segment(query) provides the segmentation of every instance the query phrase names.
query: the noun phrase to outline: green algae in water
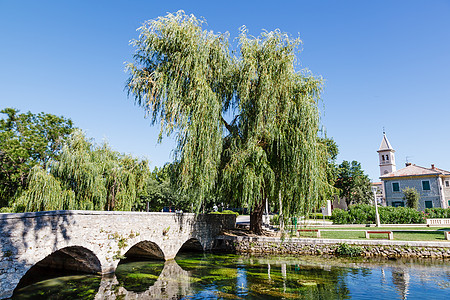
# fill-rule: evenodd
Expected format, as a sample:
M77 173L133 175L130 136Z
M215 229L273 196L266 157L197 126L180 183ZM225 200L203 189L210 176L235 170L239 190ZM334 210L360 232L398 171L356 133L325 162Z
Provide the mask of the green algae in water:
M160 274L164 267L165 262L161 261L143 261L139 262L132 262L120 264L118 266L115 273L117 279L120 285L124 287L127 291L142 292L147 290L157 281Z
M303 286L317 286L318 283L316 281L310 280L302 280L298 281L299 284Z
M210 268L211 266L209 262L205 260L206 261L203 261L199 259L184 259L182 260L177 260L178 265L182 268L187 271L194 270L196 270L204 268Z
M76 276L67 276L50 279L35 283L15 291L12 299L93 299L97 293L101 282L101 276L91 275L78 275Z
M237 274L237 270L234 268L229 268L226 267L222 268L215 268L210 270L209 273L210 274L218 277L219 278L236 278Z
M352 259L309 257L259 257L228 255L198 254L190 253L177 256L175 260L164 262L136 262L119 264L116 275L110 281L109 290L105 290L103 295L116 295L118 299L275 299L402 299L406 285L411 295L417 298L428 298L445 299L450 291L450 263L444 261L436 262L423 261L415 265L410 261L393 261L370 259ZM21 299L92 299L96 289L87 287L81 290L67 283L67 288L77 293L76 296L56 298L46 290L53 285L41 283L42 290L35 296ZM102 283L102 287L109 285Z
M327 278L331 272L313 268L314 272L310 270L305 270L295 265L289 265L283 264L285 268L283 272L281 263L277 263L276 258L270 265L258 263L258 259L223 255L217 256L200 255L198 256L192 255L185 259L182 255L177 257L177 262L181 267L187 265L191 275L202 280L192 284L191 288L198 292L196 299L202 299L202 290L206 289L210 289L214 290L214 294L220 298L230 298L230 295L247 299L255 298L286 299L294 299L300 297L310 296L314 298L314 294L324 295L339 294L338 298L345 298L346 291L341 291L334 289L335 281ZM205 268L206 260L210 262L209 267ZM199 265L202 267L196 269L194 265ZM331 292L322 292L331 289ZM320 284L320 290L317 288ZM338 269L332 272L339 271Z

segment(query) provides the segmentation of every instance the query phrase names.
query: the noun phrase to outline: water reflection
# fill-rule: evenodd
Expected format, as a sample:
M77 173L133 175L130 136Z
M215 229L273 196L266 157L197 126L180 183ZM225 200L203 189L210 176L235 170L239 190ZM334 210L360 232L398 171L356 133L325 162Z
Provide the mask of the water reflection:
M394 268L392 271L392 278L393 284L394 284L399 295L400 295L401 299L407 299L408 294L409 292L409 288L410 278L408 270L403 268Z
M101 276L89 275L75 275L73 276L65 276L44 280L22 288L14 292L12 299L57 299L94 299L99 289L100 283L102 280Z
M259 258L230 255L197 254L189 253L167 262L152 261L127 263L119 265L116 274L108 277L85 276L77 279L83 284L74 285L60 278L35 284L34 290L45 294L47 299L159 299L293 299L299 298L312 299L381 299L446 298L450 291L450 263L441 261L422 261L404 260L392 261L372 259L353 259L306 257L297 258L285 257ZM30 286L16 295L23 299L36 299L30 292L34 287ZM63 292L63 286L73 286L72 294Z
M183 295L189 294L190 285L189 273L181 268L174 260L164 262L156 261L132 262L119 265L116 271L115 275L103 278L98 292L95 299L147 299L151 298L156 299L176 299Z

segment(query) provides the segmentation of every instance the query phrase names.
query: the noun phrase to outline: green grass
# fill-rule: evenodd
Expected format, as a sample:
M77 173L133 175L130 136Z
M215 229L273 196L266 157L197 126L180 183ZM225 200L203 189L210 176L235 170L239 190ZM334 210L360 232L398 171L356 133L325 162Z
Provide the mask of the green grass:
M338 239L366 239L364 231L368 230L373 231L394 231L394 240L409 241L445 241L444 230L450 231L450 228L446 227L436 228L431 229L426 227L383 227L379 228L373 227L335 228L318 228L310 227L308 229L321 229L321 238ZM387 234L370 234L370 239L384 239L388 240ZM316 232L300 232L300 237L305 237L316 238Z

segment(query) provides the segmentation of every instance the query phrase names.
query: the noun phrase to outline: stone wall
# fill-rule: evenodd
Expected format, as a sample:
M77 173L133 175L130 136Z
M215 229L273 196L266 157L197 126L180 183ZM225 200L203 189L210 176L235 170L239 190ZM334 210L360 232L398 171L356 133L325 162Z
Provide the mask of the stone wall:
M425 201L432 201L433 207L441 207L440 190L439 181L439 177L431 177L415 178L412 177L407 179L402 178L397 180L388 178L384 180L385 188L385 194L387 205L392 205L392 202L404 202L406 207L406 203L403 199L403 194L402 190L408 187L414 188L418 191L420 195L419 204L419 210L425 210ZM430 190L423 190L422 185L422 181L429 181L430 185ZM393 191L392 184L394 182L399 182L399 191Z
M65 265L66 268L79 263L89 268L92 273L113 273L121 258L134 246L138 244L154 249L161 259L173 259L184 243L193 239L198 240L204 250L210 250L213 245L215 236L225 229L235 228L235 215L206 215L163 213L118 212L84 211L52 211L45 212L14 214L0 214L0 298L9 297L20 280L31 267L45 259L50 265L57 266L60 262L58 257L47 258L51 255L63 255L74 261Z
M220 251L229 251L241 254L261 254L278 255L282 254L291 255L336 255L336 249L343 243L353 246L360 247L362 250L361 256L404 257L437 258L446 259L450 258L450 242L411 242L397 241L375 240L365 241L367 240L321 239L293 238L287 239L259 237L223 236L218 236L216 240L215 250Z

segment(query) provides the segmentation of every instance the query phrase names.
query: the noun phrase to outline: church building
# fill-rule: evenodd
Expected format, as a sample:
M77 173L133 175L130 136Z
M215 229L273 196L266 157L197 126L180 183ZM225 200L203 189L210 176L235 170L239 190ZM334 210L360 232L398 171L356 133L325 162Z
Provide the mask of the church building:
M387 138L384 132L383 137L379 150L377 151L379 155L380 177L383 183L385 202L387 206L406 206L406 201L403 200L403 194L402 190L408 187L416 189L420 193L419 206L419 210L423 210L427 208L437 207L446 208L450 207L450 172L438 168L433 164L428 168L415 165L407 162L405 167L399 170L396 169L394 150Z

